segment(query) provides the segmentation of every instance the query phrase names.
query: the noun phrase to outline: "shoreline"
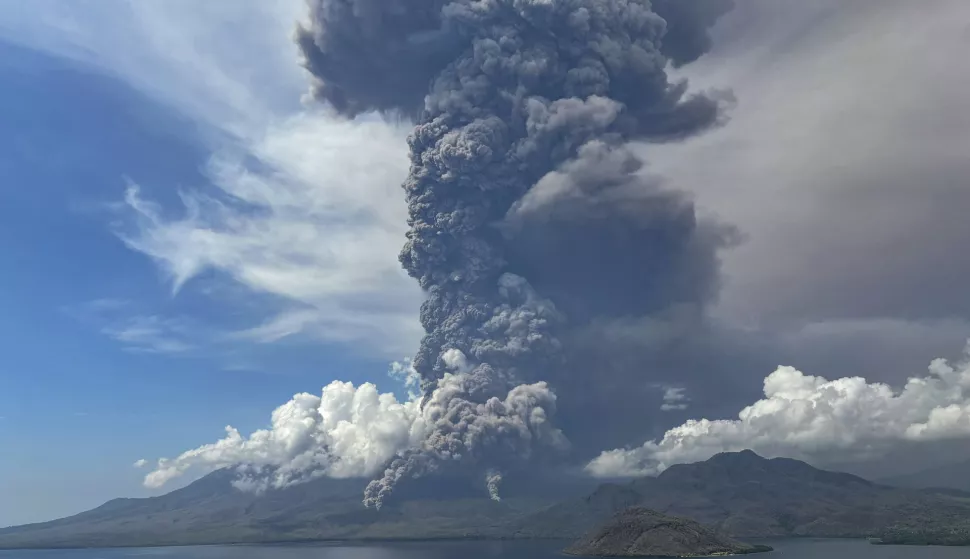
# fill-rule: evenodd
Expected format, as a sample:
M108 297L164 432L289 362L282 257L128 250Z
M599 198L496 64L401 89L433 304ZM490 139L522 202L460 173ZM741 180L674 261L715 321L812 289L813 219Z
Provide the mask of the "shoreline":
M674 556L654 555L583 555L575 554L565 550L560 553L568 557L575 557L581 559L586 558L590 559L601 558L605 558L609 559L616 558L629 558L644 557L660 559L701 559L717 557L731 557L761 553L765 553L774 551L774 547L758 544L751 544L755 548L749 551L725 553L718 553L702 555L678 555Z
M78 550L178 548L207 547L286 546L328 546L341 545L350 546L385 543L389 544L451 542L500 542L504 541L573 542L572 539L556 537L533 537L468 535L464 536L420 537L379 537L345 538L277 539L250 541L233 541L197 543L155 543L112 545L56 545L34 546L0 546L0 551L35 550ZM770 542L790 540L812 540L835 541L843 540L866 541L871 545L917 547L969 547L965 544L949 544L888 542L874 536L844 537L833 537L794 535L781 536L740 538L751 545L771 547ZM768 551L768 550L722 555L687 556L695 558L749 555ZM584 557L563 551L565 557Z
M476 536L447 536L443 537L421 537L417 538L399 537L330 538L318 539L298 539L193 543L151 544L153 543L126 545L99 545L83 546L79 545L27 546L0 546L0 551L35 550L61 550L136 549L205 547L284 546L315 546L341 545L352 546L362 544L387 543L420 543L476 541L498 542L505 541L551 541L571 542L571 539L554 537Z

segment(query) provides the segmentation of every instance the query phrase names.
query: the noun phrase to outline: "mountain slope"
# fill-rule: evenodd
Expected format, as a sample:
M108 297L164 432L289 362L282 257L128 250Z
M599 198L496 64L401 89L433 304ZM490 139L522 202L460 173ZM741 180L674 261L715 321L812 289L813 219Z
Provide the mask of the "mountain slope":
M572 539L628 507L642 506L665 514L689 518L737 537L789 536L856 537L879 534L892 525L914 532L966 523L970 516L970 495L897 488L876 484L853 475L820 470L799 461L782 458L767 460L749 451L719 454L706 462L671 467L656 478L643 478L625 484L605 483L591 492L581 481L550 475L521 478L507 476L502 491L509 497L497 502L487 499L481 479L435 476L404 483L382 510L365 509L360 501L366 480L317 479L301 485L257 495L232 488L233 471L217 471L184 488L162 496L144 499L117 499L85 513L54 521L0 530L0 548L129 546L345 539L550 537Z
M508 524L555 502L549 493L563 493L563 488L539 487L528 496L494 502L483 495L484 489L477 484L473 488L466 480L437 478L417 481L404 488L380 511L364 508L361 502L367 480L355 479L338 480L322 478L300 485L259 495L239 491L230 486L235 474L229 471L217 471L184 488L162 496L142 499L116 499L97 508L71 517L44 523L0 529L0 547L85 547L288 541L331 539L479 537L498 537L508 533Z
M849 474L820 470L797 460L780 458L767 460L750 451L720 454L704 462L673 466L655 478L642 478L626 484L604 484L586 498L558 504L527 518L519 527L520 536L564 537L603 521L618 511L631 506L643 506L665 514L690 518L736 537L810 536L825 537L861 537L875 534L902 521L924 525L943 525L970 517L970 499L879 485Z

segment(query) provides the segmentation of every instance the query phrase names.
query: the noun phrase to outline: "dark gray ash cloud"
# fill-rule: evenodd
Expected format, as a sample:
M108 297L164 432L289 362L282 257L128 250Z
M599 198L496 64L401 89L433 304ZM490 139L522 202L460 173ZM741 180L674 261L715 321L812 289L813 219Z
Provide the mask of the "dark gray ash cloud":
M645 2L507 1L399 2L313 2L314 23L299 35L319 98L347 116L369 111L408 117L418 124L411 140L413 172L405 187L411 211L411 234L402 260L429 295L421 317L427 334L415 361L426 390L421 410L411 401L384 421L358 421L357 429L385 432L393 424L400 436L375 452L371 439L352 437L371 459L358 473L386 472L367 492L368 503L379 504L400 480L435 474L435 478L401 485L401 493L458 479L476 484L479 494L519 491L539 476L567 479L604 448L636 448L691 419L730 419L763 396L765 376L782 364L832 379L861 376L900 388L935 357L956 358L970 331L970 300L965 295L968 192L970 137L966 49L968 5L962 0L916 3L899 0L745 0L709 28L728 3L654 0L656 16L625 17ZM878 472L904 463L946 461L955 444L895 447L893 459L851 466L858 472ZM327 475L328 468L352 466L356 453L337 453L319 440L309 450L323 458L314 470L300 457L275 456L299 474ZM815 452L829 443L811 441L796 452L840 469L850 457ZM689 78L693 91L730 86L741 102L722 92L691 95L679 77ZM189 464L200 454L193 450L169 465ZM686 399L688 406L671 402L670 388ZM286 424L276 431L286 441L293 434Z
M693 193L700 211L712 211L744 231L744 244L724 253L724 287L713 312L726 322L739 323L773 345L777 357L768 369L782 363L833 376L860 374L899 386L934 357L957 357L970 331L970 299L964 295L970 260L958 257L970 241L970 222L957 216L970 206L970 98L962 94L970 84L970 61L963 54L970 45L970 5L960 0L935 0L921 4L900 0L815 0L746 0L719 21L712 34L715 47L708 55L678 72L700 88L730 84L741 102L731 111L730 125L688 143L643 147L654 169L673 187Z
M564 444L550 424L557 409L567 420L580 397L574 375L598 375L595 369L579 373L562 341L602 323L651 315L679 304L702 308L717 295L718 250L733 242L732 230L700 221L690 200L644 172L643 161L624 145L631 140L665 142L692 136L723 122L727 93L689 93L686 82L667 79L666 66L694 61L709 47L708 29L731 3L712 1L582 0L454 0L448 1L312 0L311 23L297 38L314 81L314 96L349 116L372 110L409 115L417 124L410 138L412 171L405 184L411 227L400 260L429 296L420 315L426 335L413 361L434 414L434 431L426 444L392 463L384 477L369 486L365 502L380 505L398 480L458 463L494 472ZM563 390L560 402L551 391Z
M764 375L779 365L792 365L807 373L834 378L860 376L901 389L909 377L924 372L928 363L939 356L957 360L970 331L970 309L964 288L970 260L958 257L970 241L970 227L956 215L970 205L970 159L970 100L962 93L970 83L970 63L963 54L970 43L970 4L957 0L916 3L899 0L816 0L746 0L719 21L712 34L714 46L710 54L677 72L697 87L731 85L740 100L728 126L685 143L637 148L671 187L693 193L700 212L713 212L744 231L744 244L723 254L723 287L712 313L722 326L714 339L690 338L703 351L687 353L692 359L675 361L693 405L680 419L732 419L741 408L757 400ZM669 352L615 352L626 363L637 355L650 364ZM641 324L629 323L610 342L628 344ZM658 437L657 422L642 420L644 440ZM946 452L932 451L920 457L927 462L948 460ZM672 374L666 358L653 374ZM878 471L887 465L881 460L865 467Z
M674 65L679 66L694 61L712 48L712 40L709 30L719 19L734 8L734 0L652 0L653 9L667 21L668 30L661 49Z

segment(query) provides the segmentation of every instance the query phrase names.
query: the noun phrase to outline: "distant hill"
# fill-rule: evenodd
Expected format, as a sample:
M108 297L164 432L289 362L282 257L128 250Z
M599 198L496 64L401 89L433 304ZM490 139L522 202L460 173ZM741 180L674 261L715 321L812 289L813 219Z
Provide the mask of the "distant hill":
M814 536L819 537L862 537L881 534L887 527L900 524L927 526L949 525L970 518L970 498L880 485L850 474L821 470L799 461L785 458L765 459L750 451L718 454L705 462L673 466L655 478L644 478L623 484L604 484L586 498L563 502L529 517L519 527L519 536L548 537L569 537L605 520L620 510L634 506L646 507L665 514L690 518L736 537Z
M922 470L913 473L880 479L879 481L888 485L910 488L930 488L953 489L970 493L970 460L953 463Z
M83 547L268 542L346 539L514 538L546 537L572 539L628 507L642 506L670 515L687 517L737 537L786 536L855 537L877 535L890 526L905 526L910 532L950 525L970 520L970 495L888 487L852 475L820 470L802 462L780 458L767 460L749 451L716 455L708 461L671 467L656 478L641 478L628 483L583 486L580 480L563 480L554 475L519 479L507 475L501 503L487 499L481 480L435 476L404 483L382 510L365 509L361 502L365 479L338 480L322 478L297 486L256 495L232 488L233 472L217 471L181 489L162 496L142 499L117 499L78 515L50 522L0 529L0 547Z
M773 550L768 546L741 543L716 532L690 519L667 516L642 507L632 507L615 515L604 524L596 528L565 550L566 554L587 557L705 557L757 553Z

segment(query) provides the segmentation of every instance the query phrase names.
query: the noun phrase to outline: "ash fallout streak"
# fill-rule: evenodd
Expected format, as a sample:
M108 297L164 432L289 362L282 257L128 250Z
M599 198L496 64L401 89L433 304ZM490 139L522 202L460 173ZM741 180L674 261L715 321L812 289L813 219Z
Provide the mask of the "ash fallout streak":
M575 367L566 338L596 325L660 313L676 305L703 306L717 294L717 251L732 241L730 230L698 220L690 200L642 174L644 164L625 146L628 141L674 141L720 124L728 94L688 94L686 82L670 82L664 68L693 61L709 47L708 28L731 7L729 2L712 0L312 0L310 26L298 30L298 40L318 98L349 117L369 111L406 115L417 123L409 139L411 170L405 183L410 229L399 260L427 293L420 317L426 333L413 363L425 390L420 417L427 435L421 444L401 454L366 490L365 504L380 506L399 480L459 465L478 470L497 499L497 472L563 455L571 446L556 420L582 411L580 384L597 381L597 370Z

